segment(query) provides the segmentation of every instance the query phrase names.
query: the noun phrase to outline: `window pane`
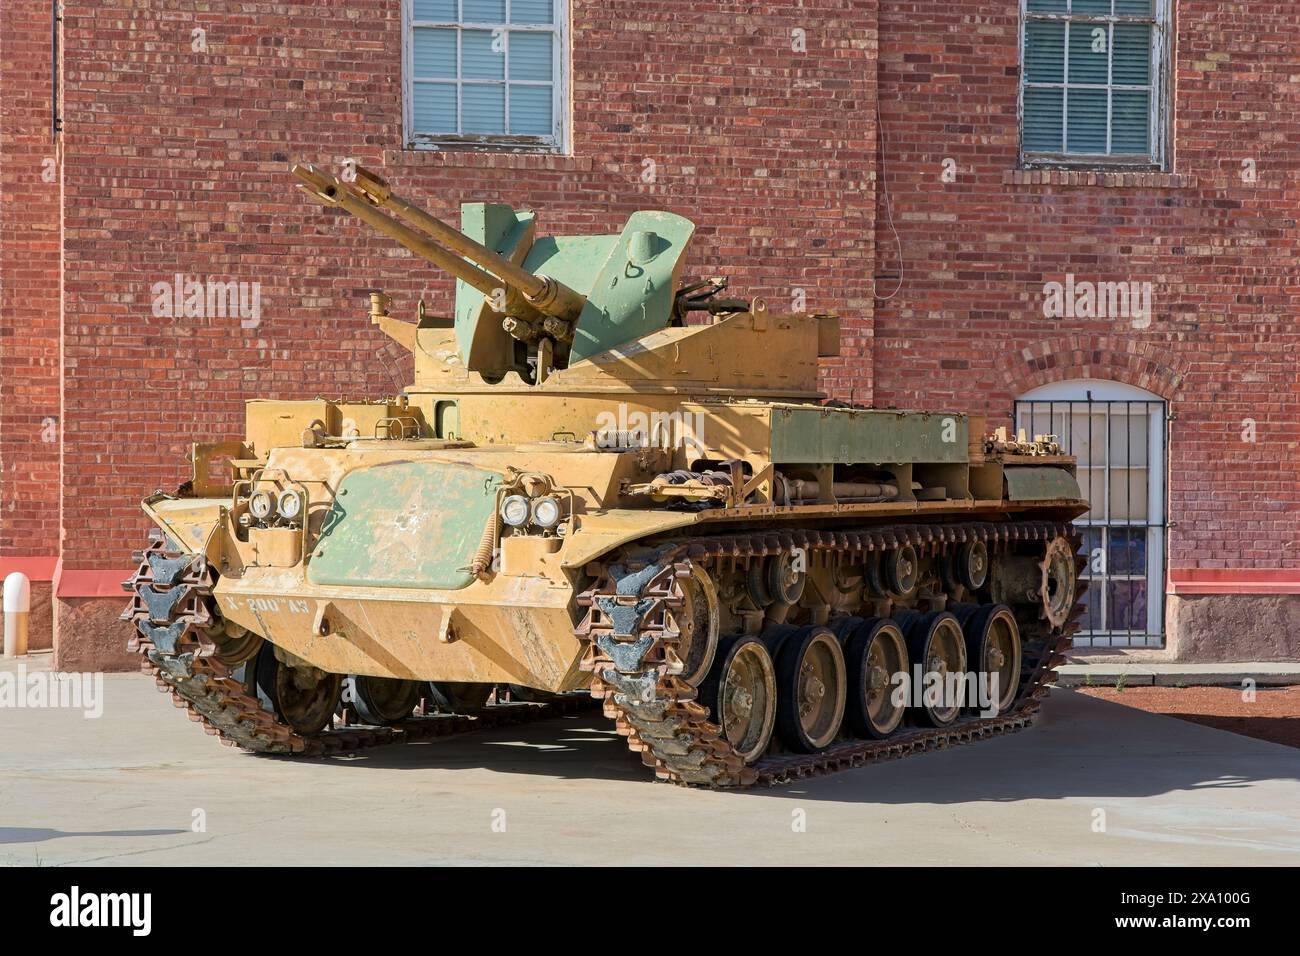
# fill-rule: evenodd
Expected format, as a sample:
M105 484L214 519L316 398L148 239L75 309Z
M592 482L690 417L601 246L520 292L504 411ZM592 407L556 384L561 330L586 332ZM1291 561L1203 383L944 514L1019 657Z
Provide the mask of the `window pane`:
M522 24L548 24L553 23L552 0L512 0L511 7L511 22Z
M1148 509L1147 469L1143 468L1126 469L1122 468L1112 468L1110 476L1110 521L1136 521L1143 522L1147 519Z
M1101 631L1103 627L1100 610L1100 596L1103 583L1099 581L1091 583L1088 587L1078 598L1086 609L1080 620L1081 631Z
M1030 21L1026 24L1025 47L1025 74L1027 82L1062 82L1064 77L1064 47L1065 23L1044 21Z
M436 83L413 83L413 119L415 131L421 133L457 133L456 112L456 87L452 84Z
M462 79L503 79L505 74L505 38L504 34L494 39L492 31L480 30L464 30L461 35Z
M1104 15L1109 15L1111 11L1111 0L1074 0L1071 13L1078 14L1095 15L1099 14Z
M414 31L412 53L413 59L413 77L417 79L432 78L443 78L454 79L456 75L456 30L450 29L416 28Z
M1113 92L1112 151L1118 153L1128 153L1147 154L1150 150L1149 121L1149 94L1144 91L1127 91L1117 90Z
M1106 566L1102 546L1102 527L1085 527L1079 529L1081 533L1081 542L1079 554L1085 558L1087 565L1082 572L1085 577L1104 574L1106 570Z
M1071 23L1069 34L1069 50L1068 81L1073 84L1105 84L1107 80L1109 35L1106 25L1081 23Z
M462 87L462 132L476 134L505 133L504 84L467 84Z
M463 0L463 10L462 21L470 23L505 23L505 0Z
M1063 147L1063 89L1025 89L1024 94L1024 150L1032 151L1061 152Z
M510 78L514 80L533 80L552 81L552 57L553 37L551 33L534 33L512 32L509 38Z
M1141 86L1149 85L1150 77L1151 26L1147 24L1116 24L1114 30L1114 61L1112 82L1118 85L1128 85Z
M1115 0L1115 14L1120 15L1153 16L1153 0Z
M413 9L413 18L417 21L423 20L449 23L453 23L457 21L456 0L414 0Z
M1130 630L1143 633L1147 630L1147 580L1130 580L1108 581L1107 586L1107 620L1106 629L1114 631Z
M1075 403L1071 406L1075 411L1067 416L1063 410L1056 415L1055 433L1065 453L1076 456L1080 465L1094 463L1094 448L1099 455L1106 433L1105 415L1100 413L1086 414L1087 405Z
M1086 469L1079 468L1077 478L1083 496L1088 499L1091 505L1091 509L1085 517L1090 520L1099 522L1105 520L1105 477L1104 468L1098 467Z
M1028 0L1028 11L1033 12L1064 13L1067 9L1067 0Z
M1093 153L1105 153L1107 133L1107 90L1071 89L1068 93L1068 125L1066 141L1066 149L1070 152Z
M1149 422L1147 416L1142 413L1145 406L1139 405L1134 407L1131 415L1124 414L1125 405L1116 405L1111 420L1110 447L1110 461L1113 466L1147 465Z
M542 86L520 86L512 84L510 90L510 132L514 134L541 135L551 135L554 131L552 108L552 89L550 85Z
M1145 576L1147 571L1146 558L1147 532L1146 528L1132 528L1116 527L1109 530L1110 551L1107 560L1107 572L1112 575L1132 575Z

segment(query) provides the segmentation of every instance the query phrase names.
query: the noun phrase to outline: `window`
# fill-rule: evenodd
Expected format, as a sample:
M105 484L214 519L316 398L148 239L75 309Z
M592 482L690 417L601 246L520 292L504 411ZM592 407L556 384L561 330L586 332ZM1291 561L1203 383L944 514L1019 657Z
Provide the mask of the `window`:
M1023 21L1021 71L1022 160L1027 165L1050 163L1135 166L1163 168L1165 149L1165 68L1171 0L1022 0Z
M1080 489L1093 507L1075 522L1084 537L1080 554L1088 561L1083 575L1090 583L1083 597L1086 609L1074 642L1077 647L1158 647L1163 645L1165 557L1166 403L1142 390L1112 382L1081 380L1050 385L1033 391L1016 403L1016 425L1028 434L1055 434L1066 453L1077 456Z
M455 145L552 149L565 148L568 61L567 0L405 0L404 67L406 141L411 146Z

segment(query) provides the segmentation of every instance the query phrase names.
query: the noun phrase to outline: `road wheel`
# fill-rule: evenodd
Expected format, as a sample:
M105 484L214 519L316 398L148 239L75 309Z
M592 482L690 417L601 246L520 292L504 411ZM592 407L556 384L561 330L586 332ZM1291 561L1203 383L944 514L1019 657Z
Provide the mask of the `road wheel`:
M422 692L422 684L418 681L357 675L348 678L351 692L348 696L360 719L364 723L381 726L397 723L411 716Z
M433 700L440 708L457 713L473 712L484 708L494 687L493 683L471 682L439 682L429 682Z
M782 742L792 750L805 753L817 752L828 746L838 734L844 716L847 684L844 656L834 632L824 626L813 625L801 629L783 642L776 660L777 694L777 729Z
M845 644L847 684L846 722L857 736L882 740L894 732L903 720L906 705L895 702L893 678L895 674L908 672L909 663L905 639L899 626L890 619L876 618L862 622L849 636Z
M1013 612L1007 607L999 604L981 606L963 622L966 643L967 659L982 681L996 679L997 695L994 701L1000 714L1008 712L1017 697L1021 676L1021 644L1019 628Z
M943 727L954 723L961 713L963 701L960 692L965 687L966 659L965 635L958 620L952 613L944 611L925 614L914 611L903 611L894 616L904 632L910 661L920 664L922 669L922 685L911 689L912 702L921 701L914 708L917 718L928 726Z
M720 727L721 735L748 765L759 759L767 749L773 732L776 706L776 680L773 662L767 648L758 638L751 635L726 637L720 641L713 668L701 686L699 700L710 708L714 720Z
M305 736L318 733L330 724L341 695L343 674L330 674L313 667L291 667L284 664L275 656L273 645L265 641L254 662L255 666L251 677L259 699L284 723L297 733Z

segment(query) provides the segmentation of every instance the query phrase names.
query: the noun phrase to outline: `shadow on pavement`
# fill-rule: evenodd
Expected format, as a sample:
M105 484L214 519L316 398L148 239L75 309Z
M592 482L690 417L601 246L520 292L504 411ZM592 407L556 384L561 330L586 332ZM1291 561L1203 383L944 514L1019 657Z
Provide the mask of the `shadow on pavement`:
M50 828L0 827L0 845L8 845L45 842L54 839L72 837L138 837L176 835L191 832L183 829L152 829L101 831L64 831Z
M1045 705L1037 726L1008 736L775 787L726 793L756 798L797 798L876 804L948 804L1036 799L1143 797L1171 792L1243 787L1265 780L1300 781L1300 751L1060 690ZM366 768L448 772L479 770L571 780L609 780L652 785L652 774L597 712L471 735L373 750L347 757L323 758L329 766L365 772Z

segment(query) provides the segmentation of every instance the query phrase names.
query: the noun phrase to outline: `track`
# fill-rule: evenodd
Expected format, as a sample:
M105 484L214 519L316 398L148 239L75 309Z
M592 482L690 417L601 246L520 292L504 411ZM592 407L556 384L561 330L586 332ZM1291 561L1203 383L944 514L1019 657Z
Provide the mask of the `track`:
M690 785L725 787L775 784L1008 733L1029 726L1055 675L1083 607L1077 599L1084 582L1076 583L1076 601L1065 627L1055 629L1029 612L1019 614L1023 652L1021 691L1007 714L993 718L965 717L946 728L902 729L885 740L839 740L820 753L769 755L748 767L721 734L706 708L696 702L696 689L674 675L678 637L669 611L683 602L680 581L690 573L691 562L706 566L780 554L796 547L815 552L863 553L913 545L919 552L974 540L984 541L991 552L1015 544L1067 536L1076 552L1080 542L1067 522L1026 522L892 527L854 531L752 532L670 543L651 552L629 555L602 565L595 585L578 599L588 610L578 632L590 643L583 667L596 675L591 692L605 701L605 712L659 779Z
M377 746L418 741L485 730L583 711L594 705L584 694L564 695L543 703L493 703L471 714L425 714L385 727L347 725L337 719L331 729L309 736L298 734L276 717L244 682L242 661L222 660L222 648L212 634L220 630L212 591L214 576L203 559L164 550L161 542L147 550L136 573L125 585L134 595L123 618L137 622L137 633L128 647L142 655L144 670L153 675L160 690L170 694L174 703L224 743L257 753L311 756L346 753Z
M587 643L582 668L594 674L590 696L602 700L605 713L661 781L712 787L770 785L1000 735L1029 726L1052 681L1083 606L1076 601L1067 627L1054 629L1031 614L1019 614L1024 653L1021 691L1009 713L993 718L966 717L941 730L903 728L885 740L839 740L818 754L771 754L748 767L721 736L706 708L695 701L696 689L674 674L681 670L673 650L679 637L672 624L671 609L682 604L680 580L690 574L691 563L742 562L799 547L812 552L880 552L909 544L921 551L974 540L984 541L990 549L1065 535L1077 550L1079 540L1068 523L1033 521L873 528L850 531L751 532L692 539L623 555L599 566L594 585L577 597L584 614L576 632ZM322 733L302 736L280 721L244 681L243 663L249 652L229 654L213 596L214 574L201 557L166 551L160 541L147 550L134 576L124 585L134 596L123 618L136 622L137 634L130 643L163 692L225 744L264 754L319 756L474 732L578 712L593 706L586 695L563 695L545 703L497 703L470 714L423 714L386 727L352 726L339 720Z

